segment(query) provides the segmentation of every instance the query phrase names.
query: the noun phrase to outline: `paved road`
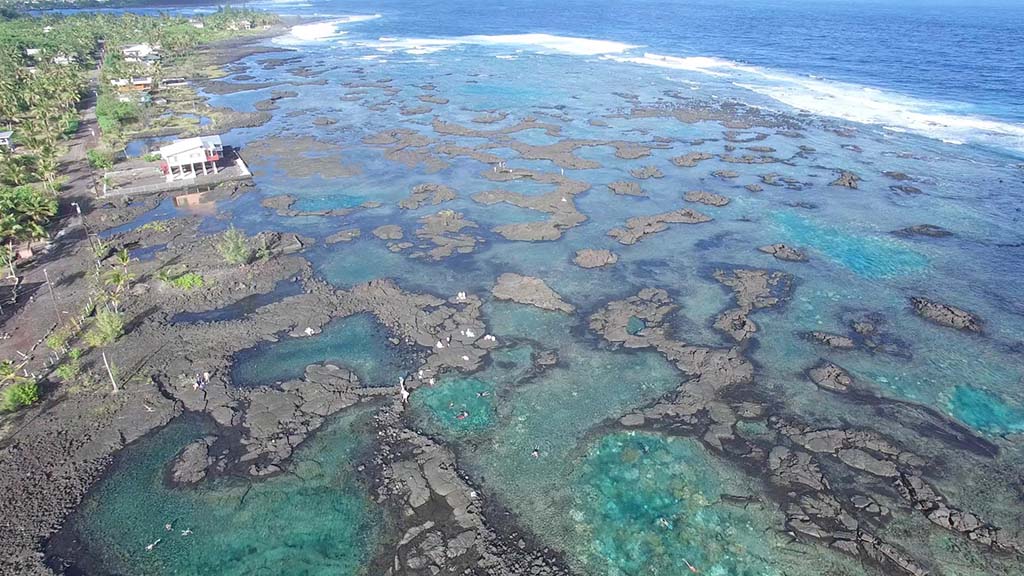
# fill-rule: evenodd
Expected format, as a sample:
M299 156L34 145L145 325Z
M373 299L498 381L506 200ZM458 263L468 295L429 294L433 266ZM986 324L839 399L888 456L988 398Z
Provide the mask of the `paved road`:
M95 92L83 100L81 119L78 130L71 139L67 154L62 158L60 172L67 180L59 193L60 210L57 221L50 229L52 241L48 250L37 255L36 261L18 270L22 274L24 290L16 306L5 305L0 318L0 360L22 358L21 354L28 354L59 320L65 323L72 310L78 310L90 290L85 276L94 261L75 203L87 214L93 203L94 175L86 159L86 151L97 144L99 134L95 113ZM29 365L30 370L42 370L49 350L41 345ZM45 281L46 273L52 282L53 297Z

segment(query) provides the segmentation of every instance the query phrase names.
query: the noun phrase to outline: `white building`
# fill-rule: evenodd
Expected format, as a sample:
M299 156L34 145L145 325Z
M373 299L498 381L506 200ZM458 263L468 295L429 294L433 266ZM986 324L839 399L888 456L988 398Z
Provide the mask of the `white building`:
M162 159L161 169L164 173L168 182L196 177L200 172L204 175L212 173L217 175L218 171L217 162L221 159L223 148L220 136L195 137L179 140L169 145L161 147L159 151Z
M123 57L126 62L144 63L149 64L159 60L159 55L158 48L146 43L126 46L121 49Z
M13 133L12 131L4 131L0 133L0 146L9 149L13 149L12 139Z

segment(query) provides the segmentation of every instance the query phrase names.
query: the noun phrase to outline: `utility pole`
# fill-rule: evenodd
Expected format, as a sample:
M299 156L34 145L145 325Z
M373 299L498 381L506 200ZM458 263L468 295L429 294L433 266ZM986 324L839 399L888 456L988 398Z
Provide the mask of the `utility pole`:
M47 270L43 269L44 276L48 289L54 309L57 321L58 326L62 323L62 318L57 302L52 286L52 284L48 276Z

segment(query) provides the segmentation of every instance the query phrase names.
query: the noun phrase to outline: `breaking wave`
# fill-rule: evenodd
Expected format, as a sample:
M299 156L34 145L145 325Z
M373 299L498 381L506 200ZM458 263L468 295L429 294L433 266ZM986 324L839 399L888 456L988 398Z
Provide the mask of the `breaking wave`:
M338 39L347 33L341 26L381 18L380 14L373 15L349 15L329 20L293 26L286 35L274 39L274 43L281 45L296 45L322 43Z
M603 56L606 60L694 72L727 80L733 85L759 94L798 110L859 123L879 126L894 132L908 132L954 144L977 144L1011 150L1019 154L1024 153L1024 125L964 112L969 107L958 103L947 103L916 98L867 86L775 71L715 57L679 57L647 53L637 56L628 54Z
M384 37L375 42L368 42L363 45L387 52L403 52L416 55L434 53L456 46L465 45L515 47L543 52L552 52L580 56L593 56L620 53L637 48L637 46L613 41L536 33L526 34L492 35L473 35L444 38L392 38Z

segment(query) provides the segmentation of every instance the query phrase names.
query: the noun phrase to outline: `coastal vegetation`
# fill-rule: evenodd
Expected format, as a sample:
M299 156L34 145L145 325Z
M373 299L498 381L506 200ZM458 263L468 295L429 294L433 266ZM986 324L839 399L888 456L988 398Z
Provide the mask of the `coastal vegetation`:
M230 264L237 265L243 265L249 263L252 257L252 250L245 234L237 229L233 226L223 233L221 240L217 245L217 248L224 260Z
M4 411L14 411L22 407L28 406L38 401L39 397L39 390L38 383L34 378L20 374L23 366L8 360L0 363L0 387L2 391L0 395L0 408Z
M58 206L56 198L52 195L27 185L10 188L0 188L0 242L8 245L27 240L42 238L46 236L45 224L57 213Z
M203 287L205 283L204 277L196 272L189 271L177 266L170 266L160 270L157 275L158 279L167 284L183 290L189 290Z
M84 339L90 346L99 347L110 344L117 340L124 332L124 321L122 315L110 309L102 309L97 312L91 329L85 333Z

